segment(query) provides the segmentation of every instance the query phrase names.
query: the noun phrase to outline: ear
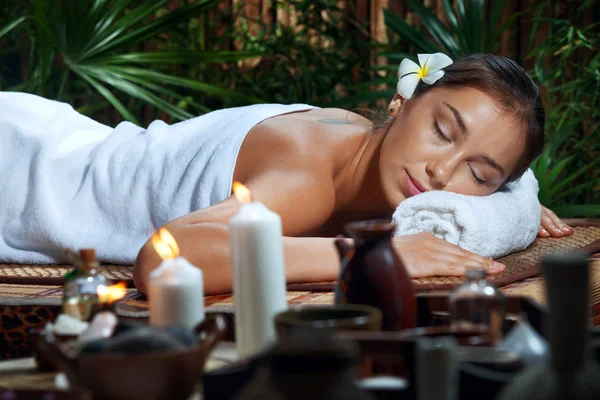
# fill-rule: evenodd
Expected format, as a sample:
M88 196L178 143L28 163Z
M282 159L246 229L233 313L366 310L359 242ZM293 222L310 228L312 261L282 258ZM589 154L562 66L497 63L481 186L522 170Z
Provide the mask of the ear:
M388 107L388 112L391 117L396 117L398 114L404 102L406 101L400 94L396 93L390 103Z

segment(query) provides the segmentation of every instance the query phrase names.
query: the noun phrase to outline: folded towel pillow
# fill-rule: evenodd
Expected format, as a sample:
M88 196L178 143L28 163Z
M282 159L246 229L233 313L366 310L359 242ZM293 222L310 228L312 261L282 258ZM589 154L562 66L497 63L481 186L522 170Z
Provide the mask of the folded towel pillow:
M496 258L525 249L536 239L541 217L541 207L537 197L539 184L530 168L519 180L509 183L502 189L488 196L471 196L442 191L429 191L410 198L400 204L393 215L393 219L397 226L395 235L406 235L427 232L469 251L485 257Z

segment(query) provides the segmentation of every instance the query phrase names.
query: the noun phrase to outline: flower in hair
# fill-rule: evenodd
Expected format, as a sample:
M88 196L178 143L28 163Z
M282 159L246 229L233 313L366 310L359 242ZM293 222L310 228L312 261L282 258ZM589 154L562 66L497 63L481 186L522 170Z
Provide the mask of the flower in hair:
M399 79L397 86L397 91L404 99L410 99L413 95L418 84L421 80L428 85L432 85L445 75L443 69L453 63L452 59L446 55L440 52L433 54L418 54L419 65L410 59L403 59L400 64L398 73Z

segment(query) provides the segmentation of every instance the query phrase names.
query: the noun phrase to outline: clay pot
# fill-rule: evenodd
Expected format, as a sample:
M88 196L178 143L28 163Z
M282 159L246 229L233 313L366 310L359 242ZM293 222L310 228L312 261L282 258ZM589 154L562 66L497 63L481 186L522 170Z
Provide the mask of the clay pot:
M72 387L86 388L92 392L95 399L119 400L186 399L195 391L203 371L204 365L210 352L227 331L224 317L220 315L209 315L196 329L199 344L195 347L178 350L160 350L137 354L105 353L78 355L72 348L57 340L51 334L39 336L36 349L66 374Z

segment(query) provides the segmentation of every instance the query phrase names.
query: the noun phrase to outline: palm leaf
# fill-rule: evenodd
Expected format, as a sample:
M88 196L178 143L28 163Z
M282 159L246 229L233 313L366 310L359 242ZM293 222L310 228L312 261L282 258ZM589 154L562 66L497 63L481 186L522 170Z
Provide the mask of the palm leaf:
M102 64L150 64L155 65L164 64L168 65L194 63L216 63L238 61L243 59L257 57L263 54L263 51L255 50L249 50L245 51L231 51L209 52L198 52L168 51L135 53L120 54L103 57L94 58L93 62L95 65Z
M141 125L134 115L130 113L122 103L108 90L102 85L86 73L82 73L77 69L73 70L81 77L96 89L119 113L126 119L138 125Z

